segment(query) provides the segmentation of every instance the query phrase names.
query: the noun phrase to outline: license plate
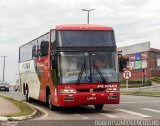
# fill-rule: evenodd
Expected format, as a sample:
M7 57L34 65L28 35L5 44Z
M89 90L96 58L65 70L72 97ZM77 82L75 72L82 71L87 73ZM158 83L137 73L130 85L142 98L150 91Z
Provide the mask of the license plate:
M96 100L96 97L88 97L87 100Z
M112 96L108 96L108 99L118 99L118 96L114 95L110 95Z

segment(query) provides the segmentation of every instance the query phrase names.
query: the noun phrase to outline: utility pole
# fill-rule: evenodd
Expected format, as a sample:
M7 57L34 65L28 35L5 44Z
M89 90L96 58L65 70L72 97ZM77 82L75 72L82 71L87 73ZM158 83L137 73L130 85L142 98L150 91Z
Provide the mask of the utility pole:
M4 58L3 67L3 82L4 80L5 68L5 58L9 56L0 56Z
M96 9L82 9L82 11L87 11L88 15L87 13L88 16L87 17L87 22L89 25L89 12L94 10Z

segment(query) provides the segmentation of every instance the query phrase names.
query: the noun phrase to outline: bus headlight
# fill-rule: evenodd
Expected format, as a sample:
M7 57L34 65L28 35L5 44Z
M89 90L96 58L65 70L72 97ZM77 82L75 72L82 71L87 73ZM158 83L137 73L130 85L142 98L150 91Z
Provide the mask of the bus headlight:
M73 94L78 92L74 89L60 89L59 92L61 94Z
M115 92L119 91L119 88L117 87L108 87L106 90L106 92Z
M113 91L118 91L118 88L115 88L114 86Z

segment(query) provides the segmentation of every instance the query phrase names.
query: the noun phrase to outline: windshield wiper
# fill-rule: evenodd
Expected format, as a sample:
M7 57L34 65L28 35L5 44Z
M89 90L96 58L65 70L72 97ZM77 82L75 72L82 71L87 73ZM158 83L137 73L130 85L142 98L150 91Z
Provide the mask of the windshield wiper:
M78 85L79 84L82 77L83 73L85 69L85 65L84 63L81 67L81 69L79 73L76 85Z
M101 71L100 70L97 65L93 64L95 65L93 65L96 71L100 76L102 80L103 83L106 84L107 84L108 79L107 78L107 82L103 75Z

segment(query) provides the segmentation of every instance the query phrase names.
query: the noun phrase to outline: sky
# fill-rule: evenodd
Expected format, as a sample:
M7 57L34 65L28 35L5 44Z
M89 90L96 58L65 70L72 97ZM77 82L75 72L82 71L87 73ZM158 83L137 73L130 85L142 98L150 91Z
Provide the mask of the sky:
M0 81L2 79L3 67L3 59L1 56L8 56L6 59L5 79L7 82L14 83L18 78L18 55L19 46L49 31L50 28L54 28L56 25L63 24L87 24L87 13L81 10L84 9L96 9L90 13L90 24L96 24L105 25L113 27L115 34L117 45L119 47L150 41L151 43L151 47L155 48L160 49L160 15L160 0L0 0Z

